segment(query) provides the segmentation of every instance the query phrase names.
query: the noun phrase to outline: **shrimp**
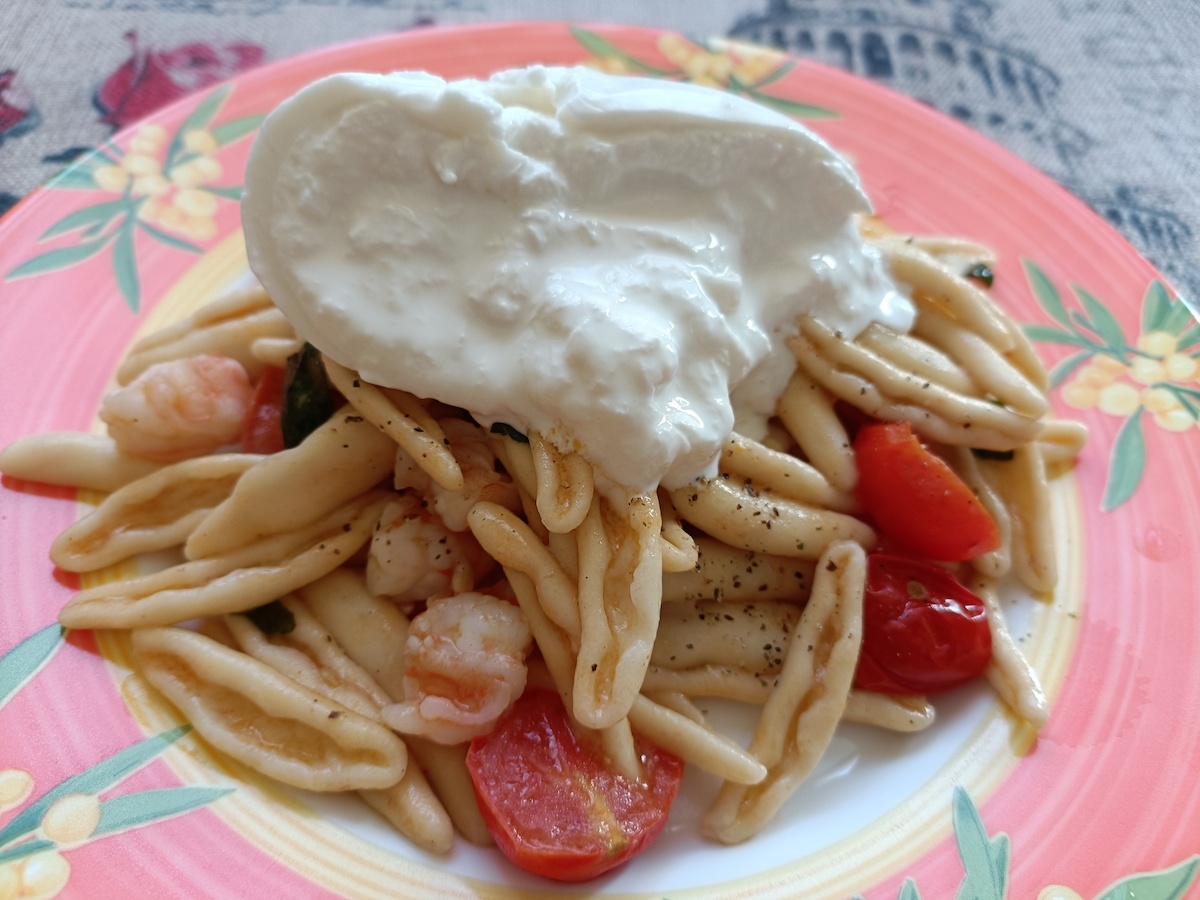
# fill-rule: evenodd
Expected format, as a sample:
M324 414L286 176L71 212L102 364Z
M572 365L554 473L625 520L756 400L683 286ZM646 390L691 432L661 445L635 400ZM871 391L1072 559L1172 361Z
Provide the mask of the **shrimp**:
M397 452L394 483L397 489L413 488L429 499L432 508L453 532L468 531L467 515L477 502L486 501L499 504L515 512L521 511L520 500L515 484L505 472L497 470L497 460L490 447L485 432L478 425L456 418L445 418L438 421L463 472L464 484L459 491L448 491L435 483L419 467L409 454L402 449Z
M246 371L239 362L224 356L202 355L153 364L126 386L113 390L104 397L99 415L108 427L108 432L120 449L141 457L161 462L172 462L208 454L238 440L248 410L251 406L253 393Z
M512 707L525 688L528 672L525 659L532 645L532 635L519 607L482 593L470 592L430 601L425 611L412 620L406 644L404 678L405 700L382 709L382 720L397 732L420 735L441 744L458 744L491 730L497 720Z
M483 550L470 532L454 533L413 494L406 494L388 503L380 518L369 549L367 567L367 585L372 594L390 597L398 602L423 601L431 597L469 591L496 567L495 561Z

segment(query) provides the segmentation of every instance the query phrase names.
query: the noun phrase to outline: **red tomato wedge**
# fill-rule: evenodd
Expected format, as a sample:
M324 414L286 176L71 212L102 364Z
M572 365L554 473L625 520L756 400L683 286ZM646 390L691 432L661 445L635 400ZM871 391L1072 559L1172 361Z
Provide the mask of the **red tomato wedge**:
M991 659L992 641L984 602L945 570L934 564L882 553L869 555L864 603L863 641L854 686L870 691L893 694L933 693L958 686L983 672Z
M853 444L859 477L857 492L860 502L885 535L924 558L948 561L968 560L1001 546L996 523L972 491L945 462L922 445L907 423L875 423L861 427Z
M473 739L466 760L483 817L499 848L519 868L551 879L575 882L589 879L623 863L648 846L663 829L682 776L683 761L644 740L634 739L637 750L644 763L645 781L640 783L628 779L609 766L600 747L575 734L558 693L542 689L529 689L488 734Z
M281 425L281 414L285 377L284 369L268 365L256 387L252 402L243 424L242 441L243 450L248 453L272 454L284 449L284 440Z

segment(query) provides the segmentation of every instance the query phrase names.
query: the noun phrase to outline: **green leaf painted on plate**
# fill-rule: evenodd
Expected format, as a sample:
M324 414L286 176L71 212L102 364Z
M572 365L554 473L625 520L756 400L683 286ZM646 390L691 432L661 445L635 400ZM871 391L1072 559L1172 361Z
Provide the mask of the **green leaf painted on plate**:
M138 221L138 227L156 240L168 246L196 254L203 254L203 249L196 245L168 233L145 222Z
M1022 264L1028 281L1036 299L1043 308L1054 320L1067 327L1072 327L1061 297L1057 289L1043 271L1031 260L1022 258Z
M600 57L621 57L625 55L610 42L591 31L579 28L572 27L570 31L574 39L586 50L592 55Z
M65 190L100 190L95 180L92 167L73 165L46 180L44 187L52 189Z
M1174 394L1176 398L1194 420L1200 420L1200 406L1192 399L1197 394L1179 385L1168 383L1166 387Z
M70 213L45 231L39 240L44 240L64 234L77 229L89 226L104 226L123 213L129 214L134 207L128 200L120 199L88 206Z
M48 662L63 643L63 628L57 623L53 623L36 632L23 640L0 657L0 708Z
M93 836L97 837L140 827L185 813L211 803L232 792L234 788L178 787L143 791L124 795L106 800L101 803L100 819Z
M1200 322L1190 328L1179 337L1177 344L1179 350L1187 350L1200 341Z
M214 127L211 131L219 146L225 146L236 141L241 138L252 133L260 127L266 115L253 115L228 122Z
M1122 327L1106 306L1086 290L1078 286L1073 286L1073 290L1083 305L1094 328L1109 347L1116 348L1122 348L1127 345Z
M1153 872L1136 874L1113 884L1098 896L1095 900L1182 900L1189 888L1195 883L1197 875L1200 871L1200 855L1196 855L1171 868Z
M793 117L803 119L834 119L839 118L839 114L832 110L814 105L802 103L774 96L756 91L750 91L750 95L757 101L763 104Z
M1089 342L1072 331L1067 331L1051 326L1036 324L1028 324L1023 326L1024 333L1031 339L1046 343L1052 343L1073 346L1090 346Z
M1005 833L989 839L977 809L967 793L961 786L956 786L954 792L952 816L958 852L966 873L956 895L957 900L1006 900L1009 860L1009 840Z
M1101 505L1102 511L1111 511L1128 500L1139 485L1145 468L1146 452L1142 421L1142 411L1139 407L1124 423L1118 433L1111 452L1108 477Z
M599 35L585 29L572 27L570 31L574 39L587 51L594 56L602 58L616 58L620 59L635 69L649 75L662 76L672 74L667 71L647 64L626 53Z
M23 858L48 850L57 848L57 843L44 839L34 839L0 851L0 864Z
M747 88L751 90L759 90L780 80L793 70L797 64L797 60L790 59L779 67L758 81L748 85Z
M1161 330L1174 334L1178 334L1191 324L1197 320L1185 303L1176 301L1162 323Z
M121 152L117 150L111 155L98 148L96 148L77 159L47 179L43 184L49 188L75 190L100 190L94 176L95 170L101 165L116 165Z
M232 91L232 85L227 84L217 89L196 106L192 112L179 127L171 142L166 156L167 164L164 168L169 168L176 162L176 158L183 146L184 138L189 131L206 129Z
M1171 309L1171 302L1170 298L1161 282L1155 280L1149 285L1143 299L1141 311L1141 330L1142 334L1161 329Z
M240 186L203 186L201 189L218 196L228 199L240 201L245 190Z
M1049 387L1053 389L1059 386L1078 368L1092 358L1093 354L1091 351L1082 351L1061 360L1052 367L1048 374Z
M137 313L140 308L140 294L141 290L134 245L134 232L133 221L125 224L117 234L112 257L114 275L119 289L131 311Z
M118 752L80 773L65 780L40 796L0 829L0 848L25 835L37 827L46 810L60 797L73 793L98 794L109 789L154 759L191 730L191 725L184 725L148 738Z
M898 900L921 900L920 895L912 878L906 878L901 887L898 896Z
M34 276L71 267L97 254L111 242L113 236L109 235L93 241L55 249L31 258L8 273L5 280L11 281Z

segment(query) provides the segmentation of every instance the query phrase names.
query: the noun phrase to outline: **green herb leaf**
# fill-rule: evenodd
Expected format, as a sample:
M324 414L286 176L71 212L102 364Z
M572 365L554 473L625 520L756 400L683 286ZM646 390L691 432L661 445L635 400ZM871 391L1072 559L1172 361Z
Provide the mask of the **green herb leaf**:
M906 878L904 882L902 883L898 897L898 900L921 900L914 881L910 878Z
M4 280L9 281L38 275L71 267L99 253L113 240L113 236L109 235L94 241L52 250L34 257L9 272Z
M98 794L112 787L156 758L172 744L191 730L192 726L184 725L143 740L105 759L86 770L65 780L43 794L0 829L0 847L30 832L37 827L46 811L58 798L73 793Z
M1072 331L1065 331L1051 326L1036 324L1028 324L1023 326L1024 332L1030 339L1046 343L1053 343L1071 346L1086 347L1091 346L1088 341Z
M1009 840L1005 833L989 839L976 807L962 786L955 786L953 805L953 821L958 852L966 873L957 893L957 900L1006 900L1009 860Z
M102 801L100 819L92 837L98 837L140 827L185 813L211 803L232 792L233 788L186 787L139 791Z
M1092 358L1093 354L1091 350L1085 350L1062 359L1052 367L1048 374L1049 387L1053 389L1059 386L1077 369Z
M288 634L294 631L296 624L294 615L281 601L273 601L243 613L262 632L267 635Z
M36 632L23 640L0 657L0 708L49 661L62 644L64 631L60 625L53 623Z
M220 146L225 146L257 130L265 119L265 115L255 115L236 119L212 128L212 134Z
M320 352L307 342L302 349L288 359L285 380L284 397L281 412L281 427L286 449L298 446L305 438L328 420L335 410L334 394L323 365Z
M1014 450L1000 451L981 448L971 448L971 453L976 457L980 459L996 461L1011 461L1014 457Z
M1032 260L1022 259L1023 267L1028 281L1035 297L1046 312L1055 320L1070 329L1070 320L1067 314L1060 294L1048 277Z
M1139 408L1123 424L1114 442L1110 458L1108 477L1101 505L1102 511L1111 511L1125 502L1132 496L1139 484L1144 471L1146 452L1142 421L1143 410Z
M978 281L988 288L992 288L994 281L994 273L991 267L986 263L978 263L968 268L964 273L964 277Z
M117 233L112 260L115 279L121 293L132 312L137 313L140 308L140 294L141 290L134 245L134 229L132 221L127 221Z
M131 202L121 199L92 205L78 210L66 216L44 232L39 240L44 240L61 235L80 228L98 225L102 227L124 212L128 214L132 212Z
M1081 302L1095 330L1110 348L1121 349L1127 345L1122 327L1105 305L1083 288L1073 285L1073 291Z
M490 428L490 432L503 435L519 443L529 443L528 437L510 425L500 422L495 422Z
M1095 900L1181 900L1195 881L1200 868L1200 855L1195 855L1171 868L1147 873L1141 873L1116 882L1099 895Z

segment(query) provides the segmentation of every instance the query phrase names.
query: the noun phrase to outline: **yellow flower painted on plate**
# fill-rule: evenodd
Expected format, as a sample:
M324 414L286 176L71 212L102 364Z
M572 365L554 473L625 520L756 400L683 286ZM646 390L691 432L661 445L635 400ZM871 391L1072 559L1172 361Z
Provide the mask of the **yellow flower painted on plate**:
M22 804L32 792L34 785L33 776L28 771L18 768L7 768L0 771L0 813L6 812Z
M1047 885L1038 895L1037 900L1083 900L1080 894L1067 886L1061 885Z
M48 900L58 895L69 881L71 870L69 861L60 852L48 850L5 863L0 863L0 900Z
M63 796L52 804L42 818L41 831L46 838L61 846L75 845L84 842L95 832L101 818L101 806L98 798L91 794L74 793Z
M218 196L205 188L223 176L223 166L214 156L222 145L211 130L204 128L187 130L179 139L181 150L172 151L168 144L166 130L157 124L148 124L140 127L129 143L128 153L115 164L97 166L91 174L95 185L103 191L127 196L136 203L136 220L194 241L205 242L213 239L218 231L215 218L219 205ZM168 155L176 161L167 167Z
M777 87L796 65L796 60L772 49L720 39L693 40L676 33L662 33L656 40L657 55L641 57L623 49L599 33L580 28L571 28L571 34L588 52L582 64L609 74L625 74L693 83L747 97L786 115L803 119L836 118L837 114L830 110L790 98Z
M1030 290L1053 324L1041 323L1025 325L1026 335L1035 340L1072 348L1072 352L1057 362L1050 372L1050 385L1059 389L1062 401L1074 409L1095 411L1122 420L1109 457L1108 476L1101 507L1109 511L1129 500L1142 480L1148 460L1148 445L1145 438L1146 420L1150 420L1165 433L1181 434L1200 427L1200 324L1190 302L1171 294L1162 281L1152 280L1144 292L1136 337L1131 339L1125 327L1104 302L1079 285L1070 285L1070 295L1060 290L1035 262L1022 260Z

